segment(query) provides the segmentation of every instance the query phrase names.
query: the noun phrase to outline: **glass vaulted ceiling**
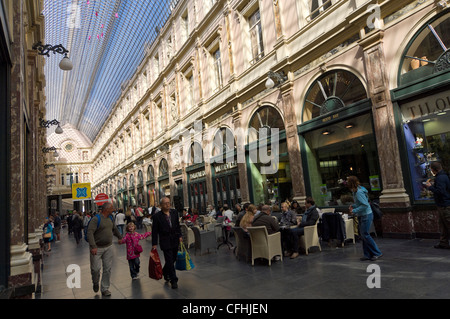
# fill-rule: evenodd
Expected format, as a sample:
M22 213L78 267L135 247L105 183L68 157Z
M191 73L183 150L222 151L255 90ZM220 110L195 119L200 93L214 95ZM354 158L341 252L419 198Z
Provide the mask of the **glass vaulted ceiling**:
M158 35L158 30L163 27L178 0L44 0L45 34L44 44L56 45L61 43L69 52L69 57L73 63L73 71L63 71L58 67L63 56L58 54L45 57L46 93L46 119L58 119L63 125L69 122L93 141L121 94L121 85L131 78L144 57L147 47L151 45Z

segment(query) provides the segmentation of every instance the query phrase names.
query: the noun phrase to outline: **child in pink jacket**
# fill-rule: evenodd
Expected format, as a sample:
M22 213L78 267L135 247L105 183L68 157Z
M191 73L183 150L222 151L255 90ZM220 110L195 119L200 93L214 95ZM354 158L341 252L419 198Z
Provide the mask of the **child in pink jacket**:
M133 222L129 222L126 227L127 232L123 239L119 241L119 245L120 244L126 243L127 251L127 258L130 268L130 272L132 279L138 279L139 272L140 268L140 260L139 258L143 248L139 245L139 241L146 238L152 234L149 231L144 234L137 233L135 224Z

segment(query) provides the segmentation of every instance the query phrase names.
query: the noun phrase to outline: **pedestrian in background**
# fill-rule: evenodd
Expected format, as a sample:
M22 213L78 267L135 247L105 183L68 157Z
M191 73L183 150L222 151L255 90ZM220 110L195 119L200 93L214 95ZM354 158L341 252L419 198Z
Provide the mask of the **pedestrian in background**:
M450 249L449 241L450 229L450 180L447 174L443 169L441 163L437 162L432 162L430 165L431 172L435 177L433 185L429 179L425 185L427 189L433 192L435 202L437 206L439 214L440 242L434 246L435 248Z

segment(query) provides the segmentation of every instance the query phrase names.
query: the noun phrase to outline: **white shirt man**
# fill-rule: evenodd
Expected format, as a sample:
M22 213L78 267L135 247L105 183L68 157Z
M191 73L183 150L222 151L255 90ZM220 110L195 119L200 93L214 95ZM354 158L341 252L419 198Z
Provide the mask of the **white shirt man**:
M230 209L229 209L228 205L225 204L223 208L224 208L224 213L222 214L230 220L228 221L232 221L233 217L233 211Z

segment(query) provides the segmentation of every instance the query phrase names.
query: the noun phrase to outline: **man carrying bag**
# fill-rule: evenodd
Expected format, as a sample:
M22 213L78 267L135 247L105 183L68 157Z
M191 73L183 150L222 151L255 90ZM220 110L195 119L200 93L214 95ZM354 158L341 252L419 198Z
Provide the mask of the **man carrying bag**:
M187 250L184 245L183 242L180 242L180 247L177 254L176 267L177 270L181 270L182 271L186 270L190 270L194 268L194 265Z
M157 212L153 217L152 234L152 250L157 248L158 240L160 247L164 254L165 264L163 268L163 275L165 280L170 282L173 289L179 288L177 284L178 280L175 269L175 264L177 257L178 249L179 245L183 240L179 222L178 213L176 210L170 208L170 199L164 196L160 201L161 211Z

